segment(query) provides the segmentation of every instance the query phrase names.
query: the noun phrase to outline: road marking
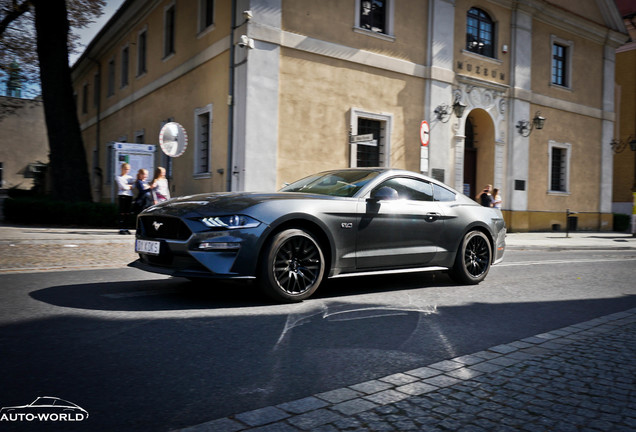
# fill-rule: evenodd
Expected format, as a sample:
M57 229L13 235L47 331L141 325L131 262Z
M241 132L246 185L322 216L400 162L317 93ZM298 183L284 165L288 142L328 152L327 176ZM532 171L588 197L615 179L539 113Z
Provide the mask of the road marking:
M581 259L547 260L538 261L516 262L504 262L496 265L496 267L524 266L539 265L547 265L566 264L589 263L614 262L636 261L636 257L631 258L618 258L596 259Z

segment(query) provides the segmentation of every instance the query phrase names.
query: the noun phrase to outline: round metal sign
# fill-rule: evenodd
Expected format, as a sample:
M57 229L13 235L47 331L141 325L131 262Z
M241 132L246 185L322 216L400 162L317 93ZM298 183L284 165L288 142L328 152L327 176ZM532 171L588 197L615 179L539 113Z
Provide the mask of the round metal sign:
M429 142L429 125L426 120L421 122L420 131L420 137L422 146L427 146Z
M162 128L159 137L159 143L162 150L168 157L179 157L185 152L187 145L187 134L185 128L177 122L168 122Z

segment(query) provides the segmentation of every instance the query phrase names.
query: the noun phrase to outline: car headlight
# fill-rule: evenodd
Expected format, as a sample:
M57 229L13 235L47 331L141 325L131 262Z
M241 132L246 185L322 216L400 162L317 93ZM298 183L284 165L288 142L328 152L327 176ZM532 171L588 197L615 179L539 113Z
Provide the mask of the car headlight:
M261 224L260 222L250 217L242 215L232 215L228 216L223 216L202 218L201 222L210 228L225 229L231 229L254 228Z

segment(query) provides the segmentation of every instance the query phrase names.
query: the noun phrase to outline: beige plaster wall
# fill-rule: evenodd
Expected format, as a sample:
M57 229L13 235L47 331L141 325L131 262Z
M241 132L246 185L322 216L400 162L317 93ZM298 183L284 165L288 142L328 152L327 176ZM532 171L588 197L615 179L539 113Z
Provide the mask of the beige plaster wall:
M290 49L283 49L281 57L278 171L278 184L291 181L321 170L348 167L350 158L348 139L351 109L356 108L375 113L387 113L393 115L393 128L391 136L391 166L418 171L420 154L419 125L423 116L424 80L368 67L325 58Z
M547 119L558 119L542 130L534 130L530 137L530 151L529 176L531 183L528 193L528 210L551 211L564 211L568 208L574 211L598 212L598 204L600 193L600 183L601 151L599 144L601 137L601 121L572 113L561 112L551 108L541 107L542 112ZM559 143L570 143L571 147L569 194L549 194L549 140ZM532 113L540 107L533 106Z
M332 42L359 49L378 53L424 65L426 57L428 12L427 1L419 0L402 0L395 2L394 11L394 40L385 40L368 34L372 32L354 32L356 10L354 1L328 0L282 0L282 7L284 11L282 21L283 30L301 34L324 41Z

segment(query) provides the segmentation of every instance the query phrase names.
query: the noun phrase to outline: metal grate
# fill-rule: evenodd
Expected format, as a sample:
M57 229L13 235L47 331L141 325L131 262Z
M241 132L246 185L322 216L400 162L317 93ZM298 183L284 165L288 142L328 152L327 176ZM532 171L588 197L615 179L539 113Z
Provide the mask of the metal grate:
M170 217L150 216L143 216L139 218L139 224L142 231L142 235L146 238L150 238L176 240L186 240L193 234L184 222L177 218Z

